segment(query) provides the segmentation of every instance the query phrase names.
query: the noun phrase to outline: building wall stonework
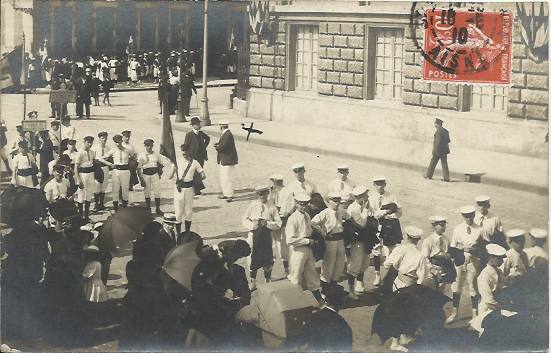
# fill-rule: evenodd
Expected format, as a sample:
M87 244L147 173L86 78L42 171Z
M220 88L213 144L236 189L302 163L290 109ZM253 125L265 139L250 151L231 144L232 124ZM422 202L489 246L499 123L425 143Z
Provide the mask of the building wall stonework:
M267 43L261 40L258 35L252 33L250 36L250 72L249 83L251 87L281 90L285 90L286 66L286 49L287 44L286 33L286 22L280 21L277 26L277 32L272 34L271 43Z
M319 34L318 91L319 94L359 99L363 99L364 73L365 25L361 23L344 23L322 22L319 26Z

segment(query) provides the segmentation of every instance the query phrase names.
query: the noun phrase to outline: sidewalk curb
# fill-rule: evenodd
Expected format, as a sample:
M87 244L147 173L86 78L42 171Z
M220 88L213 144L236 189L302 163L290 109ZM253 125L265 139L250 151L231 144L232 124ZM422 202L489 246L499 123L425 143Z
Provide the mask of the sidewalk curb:
M247 142L265 146L300 151L309 152L317 154L323 154L335 157L344 157L353 160L378 164L406 169L420 173L418 177L422 178L421 174L426 171L426 166L412 163L394 161L381 158L351 154L323 148L306 146L299 146L294 144L264 139L252 139ZM528 184L520 182L492 177L483 176L482 183L485 184L535 193L540 195L544 195L548 194L548 187ZM171 120L173 129L178 131L187 132L193 130L188 126L183 126ZM464 174L450 171L451 179L462 181L464 180ZM220 132L215 130L213 131L207 130L211 137L220 137ZM239 135L234 135L235 140L246 142L246 137ZM157 118L158 122L162 122L162 116Z

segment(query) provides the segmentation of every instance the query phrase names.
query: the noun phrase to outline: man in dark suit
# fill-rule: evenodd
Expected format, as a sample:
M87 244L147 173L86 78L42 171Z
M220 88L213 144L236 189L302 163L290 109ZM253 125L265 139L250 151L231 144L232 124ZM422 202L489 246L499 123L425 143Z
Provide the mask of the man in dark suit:
M83 115L83 105L85 106L86 112L86 118L89 119L90 117L90 108L91 100L92 84L91 68L86 68L86 74L80 77L75 80L75 88L77 92L76 113L79 119L81 119Z
M217 157L217 162L220 166L220 182L222 193L219 197L221 199L226 199L227 202L233 202L233 196L232 173L233 172L234 166L238 164L238 157L235 144L234 137L229 129L227 121L220 121L221 133L222 131L219 141L214 146L218 152Z
M433 148L432 153L432 158L426 172L427 173L423 176L427 179L432 179L434 172L436 166L439 160L441 161L442 170L443 174L443 181L448 182L450 181L447 159L447 156L450 152L448 144L451 142L448 131L442 126L444 122L440 119L436 118L435 122L435 126L436 130L434 136Z
M185 116L190 116L190 103L192 94L197 94L196 86L195 86L193 78L190 71L186 70L184 74L182 79L183 91L183 97L182 95L183 103L183 111Z
M200 131L201 125L199 118L194 116L191 120L191 125L193 130L186 133L185 138L184 144L189 146L188 151L193 159L197 160L202 167L204 166L204 162L208 160L207 151L207 147L210 142L210 137L202 131Z

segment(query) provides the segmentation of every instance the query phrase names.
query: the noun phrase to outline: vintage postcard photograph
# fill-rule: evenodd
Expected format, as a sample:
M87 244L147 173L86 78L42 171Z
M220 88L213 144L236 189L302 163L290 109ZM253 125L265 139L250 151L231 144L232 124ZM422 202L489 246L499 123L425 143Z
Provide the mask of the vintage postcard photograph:
M0 0L0 352L549 352L549 2L543 1L432 2L340 0Z

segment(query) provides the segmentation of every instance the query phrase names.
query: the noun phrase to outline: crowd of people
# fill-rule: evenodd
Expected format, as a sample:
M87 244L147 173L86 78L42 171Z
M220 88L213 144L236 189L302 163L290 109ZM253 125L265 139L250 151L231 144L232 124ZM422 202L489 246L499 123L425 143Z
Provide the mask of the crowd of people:
M18 125L18 135L8 147L2 147L2 159L11 170L13 186L42 189L50 215L44 218L45 228L28 219L15 223L9 237L7 273L27 278L21 286L45 282L51 308L65 308L55 314L65 328L80 315L85 302L100 303L107 300L106 286L112 250L101 245L101 224L91 224L90 214L107 209L105 194L111 184L112 210L129 207L129 191L139 184L143 187L145 205L150 211L154 199L154 214L163 217L163 223L153 222L147 225L133 247L133 256L127 267L128 291L124 301L128 309L122 342L134 350L136 342L161 344L176 338L163 336L174 331L170 318L185 317L201 334L216 332L216 339L227 337L230 332L225 319L213 322L212 317L230 318L250 302L251 291L257 290L259 269L267 283L272 282L272 271L275 261L281 261L289 282L311 292L320 305L338 309L340 301L334 293L344 293L339 283L345 281L349 300L356 301L360 293L366 292L365 273L371 265L375 272L373 285L390 293L418 285L426 286L443 293L451 283L453 310L446 323L458 321L461 295L466 294L470 299L473 320L499 308L498 294L504 287L513 286L532 271L547 270L548 255L545 249L547 230L534 228L528 231L518 229L504 230L499 216L490 211L490 196L478 195L472 204L459 208L463 219L447 236L447 218L441 215L432 215L427 219L435 231L426 237L417 226L402 227L400 220L402 209L396 195L387 191L387 179L383 176L373 177L371 186L355 182L349 177L350 169L345 163L336 167L337 176L322 190L307 178L305 163L295 163L291 168L296 178L285 185L282 174L269 176L270 185L257 185L254 190L258 197L245 211L241 223L248 233L247 242L236 241L225 250L200 246L200 258L212 264L210 270L224 268L229 279L222 284L213 272L218 289L205 289L203 301L195 300L185 313L174 311L174 297L167 302L165 295L182 297L168 278L163 279L162 267L169 253L178 245L202 238L192 232L193 200L200 195L207 177L203 168L208 159L207 150L210 140L197 117L191 119L192 130L188 132L175 162L155 151L155 141L146 138L142 152L131 143L131 131L125 130L112 136L113 147L108 142L110 134L104 130L77 142L68 116L61 113L60 120L51 120L51 131L40 132L33 143L38 153L38 161L29 150L30 138ZM233 171L238 162L237 148L227 121L221 121L221 138L215 144L221 191L219 198L233 203ZM174 215L161 211L161 176L166 173L174 182L173 197ZM74 200L76 217L68 221L57 218L52 210L61 200ZM391 350L404 351L415 338L405 333L392 337ZM21 266L21 242L26 244L25 235L33 237L35 244L24 250L33 252L31 266ZM249 279L242 267L235 265L236 259L248 258ZM219 293L220 288L233 292L229 299ZM236 308L234 297L243 300ZM321 273L316 268L316 263L321 260ZM532 247L523 247L528 238ZM84 77L93 70L86 67ZM381 267L387 270L383 280ZM178 67L168 65L169 71Z

